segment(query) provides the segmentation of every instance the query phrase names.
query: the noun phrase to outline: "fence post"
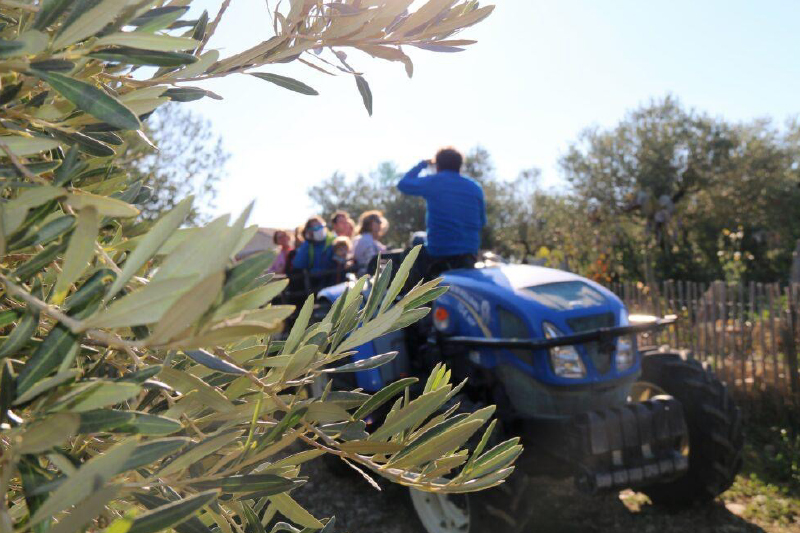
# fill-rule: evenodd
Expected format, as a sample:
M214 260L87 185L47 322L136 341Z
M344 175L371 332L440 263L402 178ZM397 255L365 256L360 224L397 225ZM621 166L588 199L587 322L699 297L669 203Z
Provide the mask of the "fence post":
M688 334L691 340L691 344L692 358L697 358L700 339L700 332L698 326L697 313L697 309L695 284L692 282L686 282L687 306L687 316Z
M743 281L739 281L739 306L734 317L734 324L737 316L739 320L739 357L741 357L741 361L739 361L739 368L742 374L742 392L747 393L748 386L747 383L747 362L750 353L749 342L751 337L747 329L747 325L745 305L746 300ZM751 385L750 389L754 388Z
M795 288L791 283L786 290L788 313L788 324L784 331L784 336L786 347L786 355L788 371L790 374L790 384L793 403L797 403L800 392L800 380L798 376L798 359L797 348L795 339L797 319L797 309L795 299Z
M771 338L771 352L773 367L773 384L776 390L781 390L781 381L779 377L778 342L776 322L775 317L776 313L775 298L775 288L774 284L770 284L767 286L768 292L769 318Z
M685 302L684 295L684 282L680 280L677 283L677 305L676 303L677 310L676 314L679 316L680 320L684 327L688 326L691 322L688 315L684 318L684 313L683 311ZM690 349L689 345L690 333L685 329L681 332L681 326L676 327L677 343L678 347L682 344L685 345L685 349Z

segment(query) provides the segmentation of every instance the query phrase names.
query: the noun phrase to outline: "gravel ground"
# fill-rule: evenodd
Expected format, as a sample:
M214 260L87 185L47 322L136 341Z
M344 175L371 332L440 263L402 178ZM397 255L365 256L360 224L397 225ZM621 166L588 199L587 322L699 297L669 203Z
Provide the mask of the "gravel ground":
M481 512L492 515L496 533L563 532L676 533L680 532L721 533L800 533L798 524L782 526L758 525L739 516L744 510L744 504L722 503L676 512L672 512L650 505L644 496L630 491L620 494L591 497L576 492L571 481L520 477L490 493L477 496ZM415 516L406 489L379 480L382 491L378 491L355 473L341 477L332 475L320 458L304 466L302 473L311 479L308 483L293 493L294 497L318 518L336 516L336 531L352 533L424 533ZM491 504L499 499L509 502L512 510L506 514Z

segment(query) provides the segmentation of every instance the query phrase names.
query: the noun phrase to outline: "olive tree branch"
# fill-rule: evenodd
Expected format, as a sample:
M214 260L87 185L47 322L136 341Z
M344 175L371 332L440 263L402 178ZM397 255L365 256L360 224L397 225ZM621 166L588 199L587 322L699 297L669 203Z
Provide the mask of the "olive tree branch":
M43 184L50 184L47 180L43 179L29 171L20 161L18 157L13 153L8 145L4 142L0 141L0 147L6 154L9 158L11 162L23 176L35 182Z
M203 39L200 45L197 50L196 54L200 55L208 42L215 32L217 27L221 20L225 12L230 5L232 0L225 0L222 4L216 16L212 22L209 26Z
M0 273L0 282L4 283L9 294L19 298L46 315L63 324L73 333L78 334L83 333L108 347L122 349L132 357L138 366L142 365L141 360L133 348L141 348L141 344L124 340L117 335L96 329L86 329L79 320L69 316L57 308L37 298L8 279L5 275Z

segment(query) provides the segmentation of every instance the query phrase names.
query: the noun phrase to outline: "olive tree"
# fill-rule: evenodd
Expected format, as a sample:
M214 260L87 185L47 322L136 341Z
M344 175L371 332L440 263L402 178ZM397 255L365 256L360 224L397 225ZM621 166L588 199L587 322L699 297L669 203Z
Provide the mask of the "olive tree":
M409 14L412 0L289 1L272 10L272 35L260 44L228 58L206 47L231 0L223 2L218 14L185 21L190 1L142 0L3 0L0 4L0 266L2 343L0 347L0 487L0 531L69 533L86 529L123 533L148 533L172 527L181 533L261 531L281 514L274 531L333 531L333 518L311 516L289 494L305 482L300 466L325 453L337 455L368 477L376 475L424 491L465 492L493 486L507 477L520 450L515 441L486 450L491 425L479 436L493 409L457 415L452 400L461 385L451 385L447 368L437 367L415 400L407 392L414 379L403 379L374 394L326 389L315 396L307 385L325 375L371 368L391 360L393 353L354 363L346 361L358 345L419 320L427 311L426 304L444 291L435 279L401 294L415 252L393 273L388 266L354 284L321 321L312 324L313 296L293 316L292 327L281 332L294 308L270 304L287 283L262 274L273 258L266 252L237 263L232 258L257 229L247 225L249 209L234 219L222 216L201 227L181 228L193 200L187 197L155 222L138 216L148 197L137 176L116 158L134 138L145 139L142 121L162 104L215 96L196 84L204 79L247 74L304 94L316 93L310 86L261 68L295 60L353 77L368 109L373 100L367 83L341 50L349 47L412 67L403 45L447 51L471 43L451 36L491 14L475 1L431 0ZM384 404L392 406L380 427L367 434L364 419ZM463 447L474 436L479 443L471 455Z

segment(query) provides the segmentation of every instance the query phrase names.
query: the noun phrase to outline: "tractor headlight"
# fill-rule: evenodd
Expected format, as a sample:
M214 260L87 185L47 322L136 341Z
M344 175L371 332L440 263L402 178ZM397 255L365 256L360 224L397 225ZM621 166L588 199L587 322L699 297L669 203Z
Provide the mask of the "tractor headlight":
M632 367L635 361L635 348L633 336L622 336L617 339L616 348L616 353L615 358L617 371L621 372L627 370ZM626 309L620 310L619 323L620 326L625 326L630 324L629 316Z
M559 377L575 379L586 377L587 374L586 369L580 356L574 346L558 346L549 349L550 360L554 373ZM562 333L552 324L548 322L543 322L543 328L546 339L561 337Z
M632 367L635 361L635 353L633 339L629 336L622 336L617 339L616 348L616 370L621 372L627 370Z

